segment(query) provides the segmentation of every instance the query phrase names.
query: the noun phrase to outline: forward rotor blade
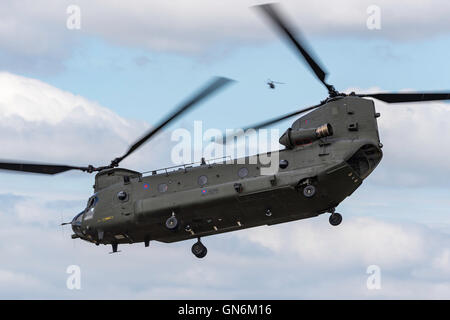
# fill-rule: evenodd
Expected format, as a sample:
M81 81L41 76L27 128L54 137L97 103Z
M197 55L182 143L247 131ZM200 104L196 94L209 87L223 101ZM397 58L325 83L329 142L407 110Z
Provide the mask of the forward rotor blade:
M256 130L261 128L270 126L276 123L287 119L302 113L312 110L321 106L323 104L319 104L317 105L311 106L300 110L289 113L279 117L255 124L253 126L249 126L245 128L241 131L235 134L231 134L224 137L223 142L227 143L227 142L230 138L235 136L239 136L245 133L248 129L252 129Z
M209 97L220 89L224 88L225 85L230 84L233 80L221 77L216 77L211 80L209 84L208 84L200 90L191 98L187 100L183 103L170 114L155 127L153 128L140 139L130 146L129 150L122 156L113 160L112 162L112 166L116 166L124 159L146 142L155 135L162 129L174 120L184 113L191 109L202 101Z
M386 93L364 94L357 94L357 96L362 97L370 97L389 103L415 102L426 101L446 100L450 100L450 93L425 93L416 92L414 93Z
M20 163L14 162L0 162L0 169L5 170L17 171L24 172L44 174L48 174L51 175L64 172L71 170L76 170L87 171L90 169L86 167L79 167L63 165L47 164Z
M311 54L311 49L307 49L308 47L305 40L301 38L299 34L295 35L292 29L288 25L286 19L282 18L279 12L278 13L275 4L265 4L254 6L261 10L273 23L277 28L280 33L286 37L307 63L316 76L326 87L330 91L333 87L326 83L326 78L327 74L322 67L318 63L316 58L315 60Z

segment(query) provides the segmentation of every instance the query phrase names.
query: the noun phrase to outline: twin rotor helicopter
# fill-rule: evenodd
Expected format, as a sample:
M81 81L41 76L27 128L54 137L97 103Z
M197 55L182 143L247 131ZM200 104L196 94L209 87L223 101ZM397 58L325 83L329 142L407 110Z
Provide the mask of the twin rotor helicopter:
M79 170L90 173L96 172L93 196L88 199L86 207L70 221L73 232L72 239L80 239L98 245L112 245L112 252L117 252L119 244L145 243L146 248L151 241L172 242L190 239L197 239L191 250L196 257L203 258L208 253L205 245L200 241L202 237L264 225L271 225L313 217L330 212L329 223L334 226L341 224L342 216L334 210L344 199L352 194L373 171L382 159L382 146L379 136L377 121L380 114L376 112L372 98L391 103L442 100L450 100L450 93L431 92L352 94L341 93L326 81L327 74L313 56L303 40L280 14L274 4L263 4L255 7L269 19L275 28L307 65L327 90L328 96L318 104L258 123L247 128L260 129L301 114L278 140L285 148L277 152L278 157L277 170L271 174L263 174L266 164L261 161L262 154L235 160L231 163L213 163L187 164L177 168L157 170L148 175L118 166L122 161L159 133L169 124L229 84L230 79L216 78L178 107L141 138L131 145L125 153L103 166L75 166L8 161L0 162L0 169L53 175L71 170Z

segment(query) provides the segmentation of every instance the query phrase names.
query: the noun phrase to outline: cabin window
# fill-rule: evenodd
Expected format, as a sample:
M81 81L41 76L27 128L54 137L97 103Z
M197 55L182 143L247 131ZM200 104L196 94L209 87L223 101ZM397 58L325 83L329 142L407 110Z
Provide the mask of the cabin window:
M207 176L203 175L201 176L199 176L198 181L199 186L203 187L203 186L207 184L208 179Z
M241 178L243 178L247 176L249 172L249 170L245 167L243 167L239 169L238 172L238 176Z
M288 160L282 159L284 160L280 160L279 165L279 166L281 169L285 169L287 168L289 164Z
M163 183L162 183L158 185L158 191L161 193L163 193L167 191L168 189L168 188L167 184Z
M119 193L118 191L117 198L121 201L126 201L128 197L128 194L124 191L120 191Z

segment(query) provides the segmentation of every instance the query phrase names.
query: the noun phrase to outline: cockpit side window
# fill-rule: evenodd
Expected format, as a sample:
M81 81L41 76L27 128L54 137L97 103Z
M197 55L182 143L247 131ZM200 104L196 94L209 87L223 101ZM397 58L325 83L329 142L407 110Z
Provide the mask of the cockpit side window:
M94 195L94 196L91 197L88 201L87 207L88 209L95 206L98 201L98 197Z
M82 221L83 213L85 212L83 212L79 213L74 219L74 222L75 224L80 225Z
M95 206L96 205L98 201L98 197L94 195L94 196L89 199L85 214L84 215L84 220L92 219L94 214Z

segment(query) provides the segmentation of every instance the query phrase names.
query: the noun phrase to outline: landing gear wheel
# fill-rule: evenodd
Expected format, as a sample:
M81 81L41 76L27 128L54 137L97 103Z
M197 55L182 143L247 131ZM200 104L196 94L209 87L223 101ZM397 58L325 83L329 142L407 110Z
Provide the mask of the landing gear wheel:
M207 252L207 249L199 240L195 243L194 243L191 250L194 255L198 258L203 258L206 256Z
M171 230L175 230L178 226L178 221L176 217L174 216L172 216L167 219L165 224L167 229Z
M303 193L305 197L310 198L314 196L316 192L316 188L312 185L308 185L303 189Z
M342 222L342 218L343 219L341 214L335 212L331 214L329 218L329 222L332 226L336 226L340 224Z

